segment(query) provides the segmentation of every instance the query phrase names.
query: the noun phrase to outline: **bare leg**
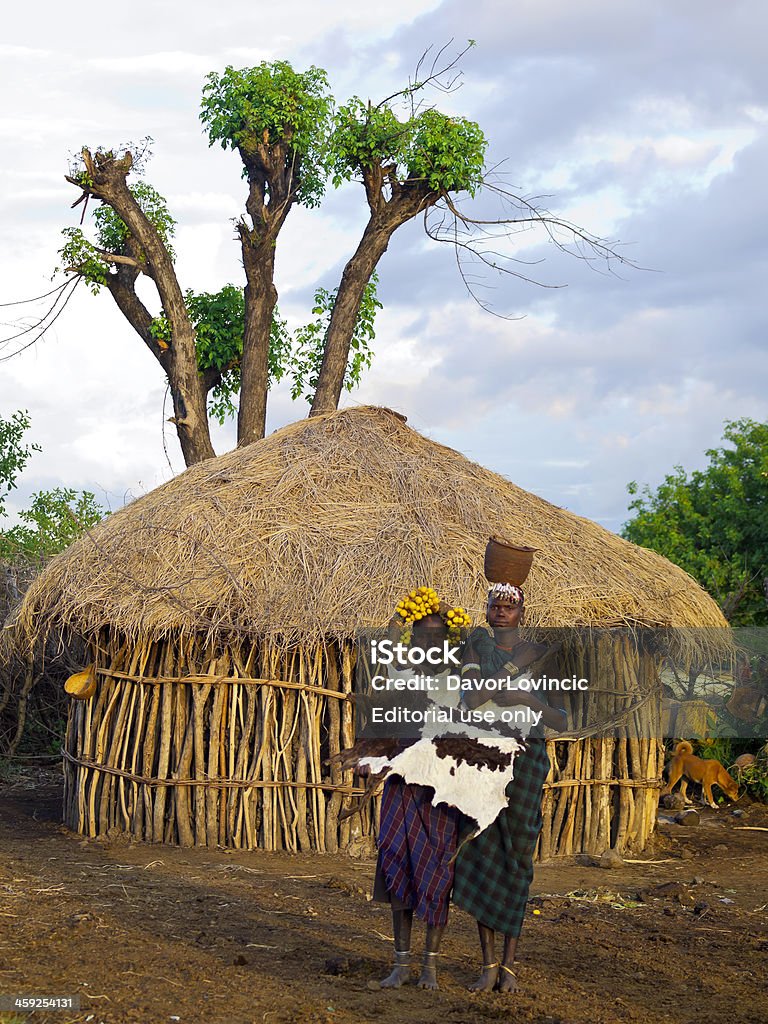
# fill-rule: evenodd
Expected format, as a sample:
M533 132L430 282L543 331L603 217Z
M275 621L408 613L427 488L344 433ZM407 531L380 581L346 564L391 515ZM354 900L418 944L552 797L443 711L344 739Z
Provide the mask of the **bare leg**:
M419 988L434 990L438 988L436 973L436 962L440 944L444 930L444 926L427 926L424 957L422 963L422 970L417 983Z
M503 960L500 966L500 970L498 980L496 987L497 991L509 993L514 992L517 986L517 981L513 969L517 943L517 937L505 936Z
M491 991L496 984L499 972L499 965L495 959L495 935L494 930L478 923L478 930L482 952L483 962L482 972L477 980L468 987L470 992L478 992Z
M411 934L413 915L413 911L409 909L392 910L395 945L395 965L393 971L379 983L381 988L400 988L410 977L411 942Z

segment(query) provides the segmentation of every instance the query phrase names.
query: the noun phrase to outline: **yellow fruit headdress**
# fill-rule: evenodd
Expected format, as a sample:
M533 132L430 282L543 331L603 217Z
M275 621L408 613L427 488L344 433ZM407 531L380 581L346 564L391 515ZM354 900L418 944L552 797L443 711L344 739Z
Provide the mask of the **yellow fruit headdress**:
M448 628L448 640L455 641L461 638L462 631L471 625L471 619L463 607L453 607L441 599L433 588L421 586L403 597L398 603L395 610L395 617L400 620L404 642L409 640L413 624L430 615L439 615Z

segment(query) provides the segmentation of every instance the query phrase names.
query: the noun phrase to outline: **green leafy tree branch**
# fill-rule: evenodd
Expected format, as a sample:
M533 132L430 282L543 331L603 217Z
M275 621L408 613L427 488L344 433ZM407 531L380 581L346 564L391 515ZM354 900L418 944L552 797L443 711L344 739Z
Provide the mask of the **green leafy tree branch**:
M657 551L686 570L718 600L725 616L735 625L768 625L768 425L746 418L725 423L724 435L725 446L706 451L709 462L707 468L689 473L678 465L655 490L632 481L627 488L633 499L628 507L634 516L624 526L622 534L626 539Z
M94 494L88 491L78 492L69 488L56 488L33 493L31 506L19 513L20 523L0 532L0 558L11 562L18 559L41 561L63 550L86 530L101 520L106 513L96 502ZM0 417L0 516L6 517L5 500L33 453L41 451L40 445L23 440L31 424L27 411L17 411L7 418Z
M315 293L312 313L316 319L296 330L290 365L290 373L293 381L291 394L294 400L301 398L311 401L316 392L330 323L338 292L319 287ZM343 386L345 390L351 391L359 384L364 370L369 368L373 358L372 343L375 338L374 322L377 310L383 308L377 297L378 277L375 270L364 289L363 296L350 345L350 351Z
M102 520L106 513L97 502L94 493L87 491L76 491L70 488L54 488L33 493L31 506L19 513L20 524L0 533L0 557L12 561L22 558L29 561L42 562L64 550L87 530Z
M0 517L8 516L5 504L8 493L16 487L16 481L26 465L33 452L42 450L38 445L24 442L24 436L30 425L28 411L14 411L8 418L0 417Z

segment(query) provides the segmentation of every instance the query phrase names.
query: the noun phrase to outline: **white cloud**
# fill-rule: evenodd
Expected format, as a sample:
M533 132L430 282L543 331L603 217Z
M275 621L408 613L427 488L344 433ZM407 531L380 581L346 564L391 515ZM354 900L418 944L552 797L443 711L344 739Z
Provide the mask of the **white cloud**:
M43 59L51 56L51 51L44 49L22 46L6 44L0 44L0 57L12 59Z
M121 57L100 57L92 58L87 61L87 66L97 71L125 75L144 76L150 73L202 75L210 69L210 57L206 55L175 51L166 51Z
M193 217L201 221L210 221L220 224L230 218L238 216L242 211L234 196L223 192L193 192L183 193L172 193L167 196L169 207L177 217L189 220Z
M418 427L547 497L617 528L625 516L627 481L658 482L676 461L692 467L719 438L724 418L768 417L763 286L768 258L763 233L768 111L762 40L767 16L743 5L665 5L656 0L610 4L605 0L520 0L511 16L502 0L396 0L382 7L351 2L217 5L190 0L181 19L173 6L137 0L130 12L108 6L85 32L62 4L46 1L12 9L0 53L0 83L9 101L0 120L1 302L47 289L61 229L80 215L67 209L77 194L62 182L68 153L84 143L154 136L155 154L148 173L178 218L179 273L183 286L211 290L243 277L230 219L241 214L245 192L236 155L208 149L196 115L202 76L208 70L278 58L327 66L337 93L380 97L402 85L426 45L449 38L479 40L465 62L466 87L435 102L481 122L512 183L553 195L545 204L592 229L633 241L632 256L655 273L600 276L523 236L506 248L509 253L549 257L533 274L570 287L556 293L488 279L495 307L528 317L512 322L489 317L467 300L450 250L425 243L418 223L397 232L380 266L380 295L386 306L377 323L374 369L345 403L372 401L398 408ZM95 299L81 290L46 342L2 369L0 414L27 406L43 451L30 465L25 494L37 480L103 489L115 500L154 486L170 474L163 449L163 375L104 294ZM277 277L282 312L295 324L308 318L308 299L318 282L333 288L368 216L361 188L329 193L320 211L292 211L277 249ZM307 411L280 387L270 399L269 430ZM215 430L218 451L234 445L233 426ZM174 469L182 466L174 436L166 434ZM509 424L521 426L511 442Z

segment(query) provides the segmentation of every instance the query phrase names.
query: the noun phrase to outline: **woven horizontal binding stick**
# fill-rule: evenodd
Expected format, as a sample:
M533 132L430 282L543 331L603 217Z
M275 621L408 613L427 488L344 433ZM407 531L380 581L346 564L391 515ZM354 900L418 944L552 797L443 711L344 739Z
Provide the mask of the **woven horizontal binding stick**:
M150 677L133 675L105 668L97 668L95 674L126 681L150 685L170 683L201 685L234 684L269 686L273 687L314 692L341 700L354 700L354 694L342 693L319 686L282 680L253 677L246 677L226 675L214 676L201 675L197 676L164 676Z
M159 779L135 774L109 765L105 765L89 759L75 757L64 750L64 758L70 763L96 771L152 786L165 786L169 787L190 786L228 787L239 788L277 788L284 787L326 790L352 796L366 793L365 788L350 786L338 786L330 783L299 782L292 780L249 780L230 778L211 778L207 779L193 778L177 778Z
M545 790L572 787L576 787L596 785L643 788L662 788L664 779L627 779L589 778L587 779L567 779L554 782L546 782L542 785Z

